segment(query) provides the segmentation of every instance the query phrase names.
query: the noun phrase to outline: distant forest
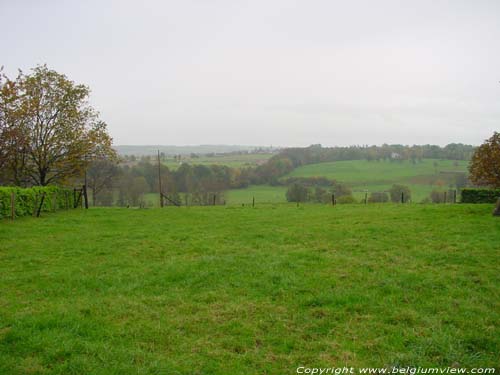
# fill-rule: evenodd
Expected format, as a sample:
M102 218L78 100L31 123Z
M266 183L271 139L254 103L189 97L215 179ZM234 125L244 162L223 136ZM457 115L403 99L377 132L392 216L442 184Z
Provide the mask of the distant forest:
M174 170L169 169L163 162L167 156L161 152L160 166L155 155L144 155L140 157L133 155L122 156L120 164L105 160L95 161L87 170L87 182L95 205L140 205L144 193L159 193L159 176L161 175L162 192L169 197L167 202L181 204L185 200L191 204L211 204L214 196L218 203L222 203L224 190L243 188L252 185L268 184L273 185L285 185L291 182L282 178L296 168L304 165L325 162L353 160L367 160L375 163L384 161L394 163L409 161L417 164L423 159L469 160L475 149L473 145L452 144L442 147L435 145L408 146L384 144L380 146L324 147L315 144L305 148L291 148L283 149L262 165L236 168L223 165L201 165L182 163ZM324 179L316 179L322 187L327 183L336 184L337 182Z

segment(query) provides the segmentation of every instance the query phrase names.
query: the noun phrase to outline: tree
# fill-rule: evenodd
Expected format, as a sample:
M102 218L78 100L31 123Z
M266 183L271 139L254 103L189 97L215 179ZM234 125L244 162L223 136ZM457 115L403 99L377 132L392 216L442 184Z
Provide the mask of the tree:
M102 191L106 189L111 189L115 178L118 175L119 171L117 164L113 161L105 159L100 159L92 162L87 170L87 184L91 191L92 195L92 201L94 206L96 206L97 198Z
M10 140L13 146L3 161L9 168L12 182L19 184L45 185L65 182L72 178L81 176L83 170L91 160L104 157L114 158L115 154L111 146L112 138L107 134L106 124L100 120L98 114L88 103L89 89L86 85L76 84L65 76L47 68L44 64L33 69L31 74L20 73L14 81L4 75L0 87L0 108L3 136L5 128L9 130Z
M26 140L21 131L21 117L20 95L19 88L16 82L10 81L0 70L0 183L7 183L12 182L17 185L23 185L21 170L24 170L25 161L26 159L23 152L26 148Z
M472 157L469 168L470 176L470 180L475 184L481 186L487 186L493 188L500 188L500 133L494 131L494 135L477 148Z

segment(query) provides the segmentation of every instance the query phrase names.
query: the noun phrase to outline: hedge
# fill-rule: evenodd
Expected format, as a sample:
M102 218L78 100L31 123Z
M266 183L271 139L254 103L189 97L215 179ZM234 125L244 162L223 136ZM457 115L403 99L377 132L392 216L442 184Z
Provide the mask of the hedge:
M44 212L50 212L59 209L74 208L74 201L73 190L52 186L45 187L20 188L16 187L0 187L0 218L11 218L11 195L13 191L15 195L15 217L31 215L38 210L42 197L43 193L46 193L41 211Z
M500 196L500 189L474 189L468 188L462 190L461 195L461 203L495 203Z

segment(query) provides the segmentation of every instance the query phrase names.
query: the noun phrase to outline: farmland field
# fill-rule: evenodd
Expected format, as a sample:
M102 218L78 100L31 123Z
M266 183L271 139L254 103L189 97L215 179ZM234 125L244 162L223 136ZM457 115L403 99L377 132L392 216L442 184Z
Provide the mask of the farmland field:
M353 196L359 200L363 199L366 191L371 192L386 191L394 184L405 184L411 189L413 202L419 202L428 196L433 189L446 190L450 184L454 184L454 179L457 173L467 173L468 162L464 161L425 159L415 165L408 161L394 162L381 162L361 160L329 162L307 165L297 168L283 178L294 177L327 177L349 185L353 191ZM252 201L254 195L257 202L285 202L286 187L263 185L261 186L254 186L244 189L237 189L229 190L226 195L229 204L239 204Z
M233 189L226 192L226 200L228 204L245 204L252 203L253 197L254 197L257 204L264 202L265 203L274 203L285 202L285 196L287 188L282 186L258 185L254 185L244 189Z
M247 207L172 207L165 209L132 209L100 208L48 214L39 219L31 218L0 222L0 374L293 374L298 366L429 366L498 367L500 343L500 271L499 266L500 220L491 216L491 205L344 205L340 206L271 204L254 209Z
M245 167L254 167L264 163L275 154L270 153L251 153L247 154L223 154L211 156L201 156L194 158L182 155L182 163L186 163L194 165L223 165L236 168ZM172 158L162 164L165 164L169 169L173 170L177 169L181 163L177 162Z
M457 173L467 173L468 162L464 161L429 159L414 164L409 161L394 162L380 161L368 161L364 160L329 162L307 165L298 168L292 171L287 177L315 177L320 176L330 178L349 185L356 193L357 198L364 196L364 191L372 192L388 190L394 184L403 184L409 186L412 192L413 201L418 202L427 197L433 189L447 189L449 184L454 184L454 178Z
M232 189L225 192L224 193L226 204L231 205L251 204L254 197L257 204L264 203L281 203L285 202L285 196L287 188L282 186L258 185L254 185L243 189ZM144 200L149 207L159 207L159 198L157 193L148 193L144 195ZM183 194L180 193L182 204L183 202Z

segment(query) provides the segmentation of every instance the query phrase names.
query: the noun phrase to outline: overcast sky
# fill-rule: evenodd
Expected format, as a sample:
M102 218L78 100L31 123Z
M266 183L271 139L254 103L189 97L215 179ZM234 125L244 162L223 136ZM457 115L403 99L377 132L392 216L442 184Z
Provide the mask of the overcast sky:
M91 101L108 125L116 144L227 144L305 146L314 143L337 145L393 143L414 144L480 143L500 127L500 0L327 1L259 0L245 1L233 0L123 1L92 0L78 1L0 0L0 64L12 76L18 68L25 70L44 63L75 81L89 85L92 91Z

